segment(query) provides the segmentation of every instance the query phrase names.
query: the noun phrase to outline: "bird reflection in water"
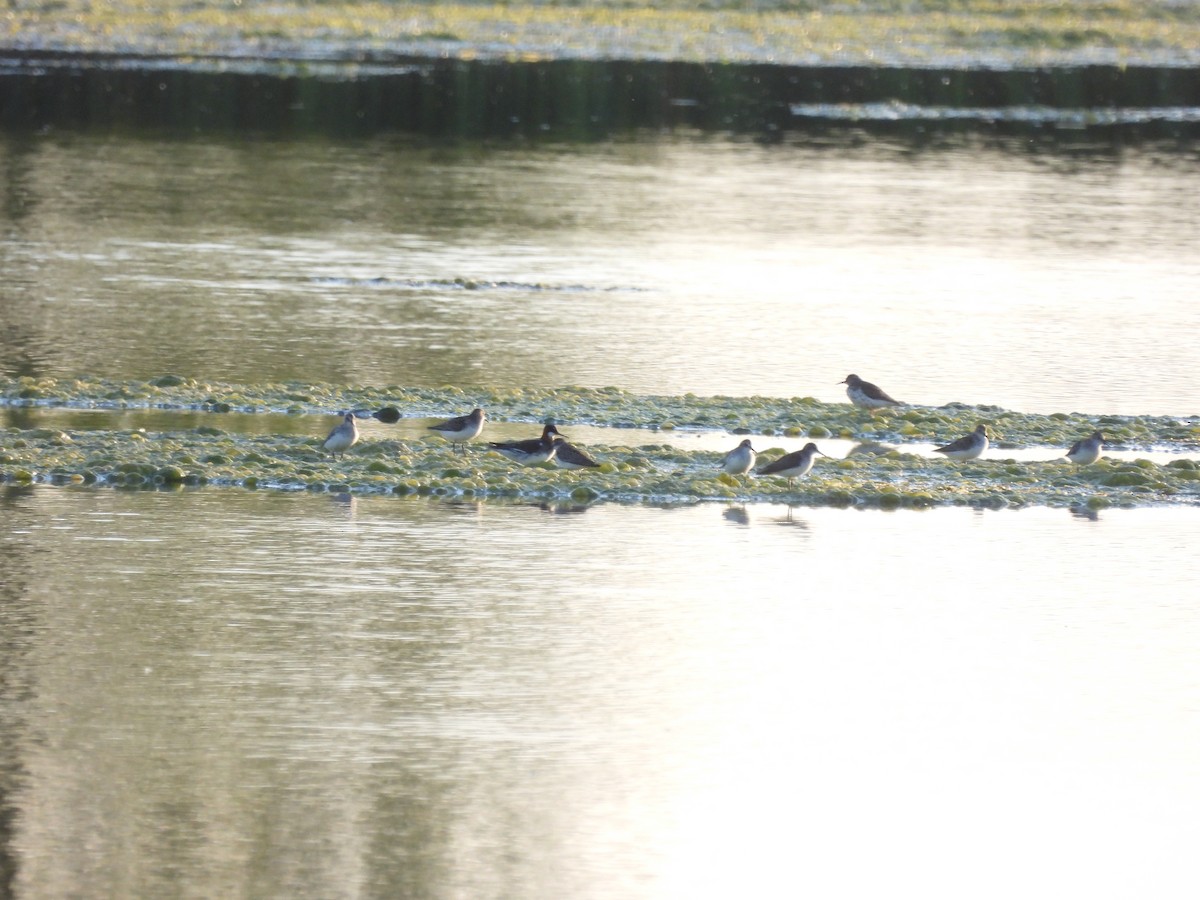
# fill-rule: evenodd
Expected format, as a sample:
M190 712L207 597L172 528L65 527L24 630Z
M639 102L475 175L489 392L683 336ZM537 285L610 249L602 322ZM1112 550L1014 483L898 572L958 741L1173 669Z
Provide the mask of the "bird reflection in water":
M457 513L470 516L482 517L485 505L484 501L452 498L444 501L445 506L452 509Z
M784 527L794 528L799 530L806 537L809 530L809 524L803 519L794 517L794 511L795 507L788 505L784 516L773 520L774 524Z
M590 504L547 502L542 502L536 505L543 511L553 515L559 515L580 514L585 512L590 508Z
M356 518L358 500L352 493L343 491L328 495L331 502L342 514L344 518L351 521Z
M860 443L852 447L848 452L847 456L884 456L896 448L892 446L878 442L869 441Z
M722 514L724 519L732 524L742 526L750 526L750 519L747 511L743 505L727 506Z
M1074 518L1095 522L1099 520L1099 511L1086 506L1078 505L1069 508L1070 515Z

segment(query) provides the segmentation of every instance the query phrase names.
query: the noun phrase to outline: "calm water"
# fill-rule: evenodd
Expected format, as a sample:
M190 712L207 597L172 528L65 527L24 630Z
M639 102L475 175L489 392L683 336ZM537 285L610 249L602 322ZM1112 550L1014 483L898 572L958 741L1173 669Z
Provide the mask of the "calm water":
M944 147L841 141L758 144L683 133L595 144L470 143L436 147L392 137L359 142L123 138L52 132L0 142L4 271L0 368L10 373L147 377L167 372L240 383L274 379L386 384L615 385L641 393L845 397L837 382L854 370L905 401L990 403L1024 411L1191 415L1200 412L1194 373L1194 335L1200 327L1199 205L1194 200L1200 157L1187 149L957 140Z
M1200 521L1191 510L1124 511L1089 520L1058 510L889 514L773 507L595 508L576 512L533 507L218 491L172 494L38 488L4 492L0 587L3 847L18 896L591 897L799 896L1192 897L1198 884L1190 853L1200 832L1199 572L1178 564L1200 542Z
M1199 519L1193 509L1108 510L1091 520L1060 511L885 513L756 506L553 508L244 492L135 493L38 487L0 492L0 893L17 896L372 897L1194 897L1200 886L1191 858L1200 830ZM615 385L637 392L844 397L837 382L854 370L908 401L993 403L1024 411L1195 415L1200 157L1192 146L978 138L867 140L855 130L766 144L688 132L636 132L608 142L221 139L52 131L0 139L0 372L140 378L171 372L210 380L514 386ZM93 428L95 413L7 410L0 424ZM322 433L329 423L267 416L236 418L237 430ZM137 427L149 413L105 413L107 427ZM730 435L677 435L669 440L727 443Z

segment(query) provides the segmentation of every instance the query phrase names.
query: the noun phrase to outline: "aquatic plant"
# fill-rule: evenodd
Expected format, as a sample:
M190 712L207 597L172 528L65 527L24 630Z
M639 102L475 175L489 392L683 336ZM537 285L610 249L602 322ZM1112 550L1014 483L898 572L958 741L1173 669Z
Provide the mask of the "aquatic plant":
M7 30L0 43L7 51L169 56L185 62L205 57L359 62L409 56L510 59L664 59L704 62L766 62L791 64L918 65L1043 65L1152 62L1173 65L1193 64L1200 53L1200 11L1195 4L1161 0L1064 3L1056 0L845 0L837 3L779 0L690 0L490 3L358 2L139 0L57 0L13 5L6 13Z
M843 403L822 403L809 398L645 396L610 388L569 387L551 390L374 387L309 384L228 385L169 375L148 381L30 378L0 380L0 405L19 408L152 409L212 412L213 424L178 431L19 429L0 430L0 480L17 483L100 484L128 488L216 485L296 490L630 502L695 502L707 500L787 501L793 504L903 508L949 505L993 507L1037 505L1102 507L1174 503L1200 504L1200 465L1182 456L1167 463L1104 458L1089 466L1074 466L1059 457L1075 436L1101 427L1109 446L1122 449L1165 448L1182 453L1200 453L1200 421L1193 418L1135 416L1035 415L978 406L909 407L875 416ZM336 460L322 449L328 422L324 417L311 435L241 434L220 428L222 412L333 416L338 410L394 408L400 417L429 417L466 403L484 407L490 420L590 424L612 428L612 442L587 448L603 463L598 469L560 470L551 465L524 467L482 447L460 454L435 435L416 440L365 439ZM687 427L755 436L762 465L784 454L770 436L835 436L865 443L868 452L819 462L809 477L793 484L770 476L734 479L720 471L722 453L655 444L633 446L620 442L623 427L667 431ZM982 419L995 439L987 457L962 464L912 453L906 446L968 431ZM1003 450L1043 446L1054 451L1041 461L1007 460Z

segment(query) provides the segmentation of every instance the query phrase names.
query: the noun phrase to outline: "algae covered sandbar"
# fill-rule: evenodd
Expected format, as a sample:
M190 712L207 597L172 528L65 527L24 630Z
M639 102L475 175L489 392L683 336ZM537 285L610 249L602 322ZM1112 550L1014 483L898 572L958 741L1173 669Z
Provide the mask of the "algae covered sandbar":
M324 2L240 0L233 3L149 0L58 0L17 4L8 10L6 34L0 44L7 52L176 59L181 66L250 59L317 63L386 63L399 57L506 59L622 59L822 65L1060 66L1067 65L1194 65L1200 57L1200 6L1166 0L1062 3L1058 0L921 0L848 0L839 3L714 0L701 5L681 0L544 3Z
M979 406L908 407L874 417L849 405L804 398L663 396L634 395L612 387L517 390L343 386L306 384L230 385L169 375L147 381L18 378L0 382L0 405L30 409L150 409L212 412L212 425L170 431L108 430L65 431L51 426L0 430L0 479L9 482L95 483L127 487L216 485L297 490L616 502L781 501L798 504L894 508L951 505L993 507L1040 505L1093 507L1200 503L1200 466L1190 457L1200 453L1200 423L1194 418L1083 415L1068 413L1041 416ZM611 442L587 447L604 465L587 471L519 467L480 444L461 454L433 434L418 440L392 440L382 424L339 460L320 449L329 421L315 420L311 434L240 434L222 427L224 412L332 416L344 409L371 411L393 406L405 418L435 417L477 406L485 407L492 421L597 425L613 429ZM626 428L659 430L696 429L754 437L762 465L781 455L799 440L841 440L883 445L870 452L820 460L810 477L793 484L771 477L736 479L720 473L717 453L621 439ZM1162 464L1143 458L1108 459L1077 468L1056 457L1062 448L1098 427L1115 450L1163 449L1180 456ZM985 420L996 439L985 458L964 464L920 455L914 446L968 431ZM1046 461L1006 459L1005 449L1046 447Z

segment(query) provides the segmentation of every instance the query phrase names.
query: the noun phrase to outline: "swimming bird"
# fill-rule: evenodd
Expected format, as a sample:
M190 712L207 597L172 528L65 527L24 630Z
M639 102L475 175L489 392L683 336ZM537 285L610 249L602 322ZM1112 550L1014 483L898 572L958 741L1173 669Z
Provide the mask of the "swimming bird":
M494 443L490 445L495 451L518 463L528 466L534 466L554 459L558 448L558 443L562 438L555 438L550 435L558 433L553 425L547 425L541 437L537 439L504 443Z
M815 443L809 442L801 450L786 454L758 471L758 475L777 475L786 477L789 484L793 483L795 478L807 475L813 467L815 455L821 454Z
M534 438L515 441L490 442L489 447L511 458L518 459L522 458L526 455L543 451L546 444L551 442L554 436L562 436L553 423L548 422L544 425L541 436Z
M343 421L332 429L323 443L323 448L327 450L333 455L341 454L344 458L345 451L355 444L360 439L353 411L348 411L343 414Z
M554 460L557 466L567 469L597 468L601 465L593 459L586 453L568 442L560 436L553 439L556 450Z
M1086 465L1094 462L1100 458L1104 440L1101 432L1097 430L1088 438L1075 442L1064 456L1073 463L1081 465Z
M750 471L756 460L757 452L753 449L750 439L745 439L735 448L724 456L721 465L722 470L726 473L732 475L742 475Z
M450 442L452 446L461 444L464 449L466 442L478 436L482 430L485 417L484 411L477 407L469 415L454 417L428 427Z
M989 443L985 424L981 423L976 427L975 431L944 446L935 448L935 452L943 453L949 458L960 460L971 460L979 457L987 450Z
M846 391L852 404L857 407L869 410L874 414L876 410L888 407L903 405L890 396L875 384L865 381L855 374L850 374L840 383L848 385Z

